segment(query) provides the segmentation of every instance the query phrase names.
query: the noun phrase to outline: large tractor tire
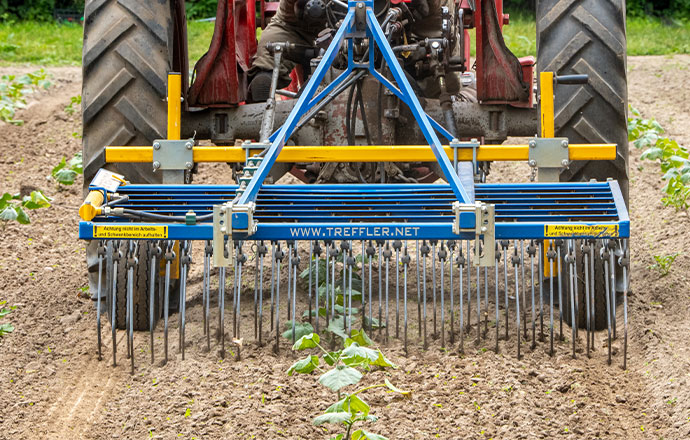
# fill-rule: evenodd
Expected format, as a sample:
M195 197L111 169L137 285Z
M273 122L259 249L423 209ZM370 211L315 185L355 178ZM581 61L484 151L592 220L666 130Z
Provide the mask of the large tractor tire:
M173 0L142 1L134 0L92 0L85 3L82 94L83 104L83 132L84 192L98 169L105 165L103 151L106 146L151 145L153 140L166 137L166 105L167 73L185 65L178 60L186 59L186 54L180 55L180 45L175 36L186 33L177 31L175 15L180 13L179 5ZM142 242L137 255L142 269L137 271L137 280L134 293L134 309L136 329L143 330L148 328L148 290L150 271L144 270L144 266L148 267L148 246ZM161 173L153 173L151 164L109 164L106 168L121 174L134 183L160 183ZM87 262L91 291L95 292L98 276L96 249L97 244L94 240L87 248ZM125 284L118 282L118 304L123 304ZM117 328L124 328L124 307L121 312L118 305Z
M625 0L542 0L537 3L537 64L539 72L550 71L558 75L569 74L586 74L590 77L587 85L557 85L555 89L555 136L568 138L571 143L613 143L617 145L617 158L612 161L581 161L572 163L560 176L560 181L581 181L614 179L618 181L627 205L628 199L628 147L627 124L626 33ZM597 252L595 260L595 329L600 330L607 327L606 312L605 281L601 261ZM579 326L585 326L585 307L582 258L578 258ZM564 301L563 308L566 321L571 322L570 301Z

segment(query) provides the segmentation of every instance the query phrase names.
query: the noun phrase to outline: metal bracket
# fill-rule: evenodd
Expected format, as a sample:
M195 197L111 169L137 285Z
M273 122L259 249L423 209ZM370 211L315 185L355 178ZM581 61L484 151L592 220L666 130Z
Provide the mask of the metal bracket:
M462 142L455 139L452 140L449 145L453 150L453 162L455 170L459 169L458 168L458 149L472 149L472 157L473 169L475 176L479 173L477 162L477 154L480 144L477 139L473 138L468 142Z
M230 202L221 205L213 205L213 238L212 242L213 252L213 263L214 267L231 267L233 260L232 231L232 224L229 220L229 214L232 210L232 203ZM226 247L225 240L226 235L230 238ZM228 257L224 256L226 251L228 252Z
M257 229L257 223L254 221L253 216L256 206L254 202L249 202L246 204L237 204L231 205L231 215L232 231L245 233L249 236L253 235Z
M170 140L160 139L153 142L153 170L174 170L179 171L190 170L194 167L193 153L194 139L180 140Z
M536 137L529 142L529 165L539 172L539 182L558 181L561 169L568 167L570 163L569 156L569 142L567 138L542 138Z
M495 264L495 205L487 204L480 202L475 202L475 204L462 204L459 202L454 202L453 207L453 212L455 216L455 220L453 226L453 234L459 234L464 231L474 231L475 237L475 246L473 264L476 267L493 267ZM471 228L467 221L462 221L463 217L468 217L468 213L474 215L474 223Z

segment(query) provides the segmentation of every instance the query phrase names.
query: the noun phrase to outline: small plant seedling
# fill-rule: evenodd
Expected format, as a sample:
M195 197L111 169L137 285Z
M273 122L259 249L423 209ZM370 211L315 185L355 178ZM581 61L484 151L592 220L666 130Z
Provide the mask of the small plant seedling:
M32 210L50 207L50 203L51 199L43 194L41 190L35 190L29 195L23 197L19 194L13 195L5 192L0 198L0 222L2 222L2 230L4 231L8 222L12 221L16 221L21 224L30 224L30 219L25 210Z
M35 72L23 75L19 77L15 75L4 75L0 77L0 120L15 125L22 125L23 121L15 118L16 110L26 107L26 95L30 94L39 89L48 89L51 85L50 76L43 68Z
M71 185L74 183L77 176L83 174L83 165L82 152L77 152L71 160L67 162L64 156L59 164L52 169L51 176L59 185Z
M17 306L13 306L8 308L2 307L6 305L6 301L2 300L4 301L0 301L0 320L12 312ZM11 323L0 323L0 337L5 335L14 331L14 328Z
M649 268L655 270L663 277L668 275L670 271L672 265L677 257L681 253L676 253L664 256L658 255L653 255L656 262L655 264L649 266Z
M82 101L82 96L80 95L75 95L77 96L72 96L70 99L70 104L65 107L65 112L69 115L73 115L76 109L75 110L75 105L80 105Z
M407 397L411 392L398 389L387 379L382 383L360 388L348 394L340 391L346 387L356 385L373 366L396 368L383 354L380 350L371 348L372 342L365 332L354 330L349 337L344 338L344 348L337 351L329 351L320 345L320 338L318 334L312 333L301 337L293 346L293 350L299 351L313 349L321 350L320 356L312 354L294 363L287 372L291 377L294 373L309 374L317 369L321 374L317 381L338 394L338 401L327 408L324 413L312 420L315 426L330 424L342 425L346 432L338 434L334 439L343 440L386 440L383 436L360 429L355 429L355 424L366 421L375 422L378 418L370 413L371 408L362 398L363 393L378 388L384 388Z

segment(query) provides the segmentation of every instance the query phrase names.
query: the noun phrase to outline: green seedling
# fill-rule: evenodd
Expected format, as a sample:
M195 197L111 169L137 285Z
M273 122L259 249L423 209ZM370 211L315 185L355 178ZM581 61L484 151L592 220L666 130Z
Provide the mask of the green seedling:
M310 374L317 370L320 374L317 381L337 394L339 400L327 408L324 413L312 420L315 426L330 424L341 425L346 431L333 438L340 440L359 440L368 439L373 440L386 439L382 436L360 429L355 429L355 425L361 422L375 422L378 418L370 413L371 407L363 399L362 394L371 390L384 388L391 392L406 396L410 395L410 391L404 391L396 387L387 379L381 383L357 389L350 393L345 393L344 389L358 384L366 373L376 366L383 368L390 367L395 368L394 364L386 358L380 350L371 348L372 342L365 332L354 330L349 337L345 336L343 349L335 351L328 351L320 344L321 339L317 333L311 333L301 337L293 346L294 351L319 350L319 354L311 354L293 364L286 373L291 376L296 373Z
M76 109L75 110L75 105L81 105L82 101L82 96L80 95L75 95L77 96L72 96L70 99L70 104L66 106L64 110L69 115L73 115Z
M17 110L25 107L27 103L26 96L40 89L48 89L51 85L50 76L44 69L17 77L16 75L4 75L0 77L0 120L15 125L23 125L23 121L19 119L15 119L15 115Z
M658 255L653 255L656 262L655 264L649 266L649 268L655 270L663 277L668 275L670 271L672 265L677 257L681 253L676 253L664 256Z
M0 337L5 335L14 331L14 327L9 323L0 323ZM12 306L8 308L2 307L0 309L0 320L6 316L12 312L17 306ZM2 300L4 301L0 301L0 306L6 305L6 301Z
M0 198L0 220L3 232L8 222L12 221L16 221L21 224L30 224L30 219L26 211L50 207L50 203L51 199L43 194L41 190L35 190L29 195L23 197L19 194L13 195L5 192Z
M59 185L72 185L77 177L79 175L83 174L83 165L82 152L77 152L69 162L67 162L64 156L59 164L52 169L51 176Z

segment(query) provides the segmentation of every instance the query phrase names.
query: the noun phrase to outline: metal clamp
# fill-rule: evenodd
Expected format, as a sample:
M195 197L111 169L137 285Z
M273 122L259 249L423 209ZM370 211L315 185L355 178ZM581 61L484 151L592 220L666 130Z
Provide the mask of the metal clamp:
M174 170L178 171L191 170L194 165L193 149L194 143L194 139L180 140L170 140L160 139L153 142L153 171L164 170Z
M472 157L473 171L476 176L479 172L477 157L478 150L480 146L480 142L474 138L467 142L462 142L456 139L452 140L449 145L453 152L453 162L455 170L459 169L458 168L458 149L472 149Z
M232 212L232 202L228 202L223 205L213 205L213 238L212 242L213 252L213 263L214 267L231 267L233 260L232 231L232 224L228 214ZM226 244L225 236L231 237Z
M558 181L561 169L566 168L570 165L569 154L569 142L567 138L542 138L536 137L529 142L529 155L528 164L539 172L539 182Z
M475 245L473 263L474 267L491 267L495 265L495 205L482 203L477 201L473 204L462 204L459 202L453 202L453 212L455 216L455 220L453 226L453 233L458 235L462 232L474 231L475 239ZM463 221L463 217L467 219L472 217L467 214L471 214L474 218L474 223L472 226L467 220Z

